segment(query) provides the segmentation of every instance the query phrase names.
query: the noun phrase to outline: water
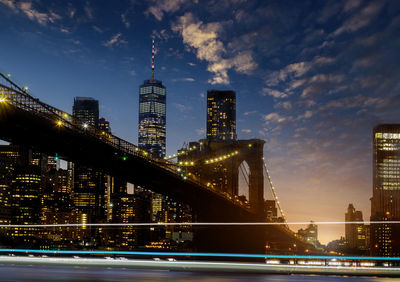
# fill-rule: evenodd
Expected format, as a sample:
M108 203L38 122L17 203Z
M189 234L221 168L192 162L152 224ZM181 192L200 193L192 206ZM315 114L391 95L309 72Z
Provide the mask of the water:
M0 265L0 280L3 281L178 281L200 281L213 282L236 281L266 281L289 282L293 281L300 282L333 282L340 281L351 282L355 281L366 282L372 281L376 282L393 281L400 281L399 278L350 277L336 276L300 275L278 275L256 274L231 274L192 272L180 272L161 270L141 270L135 269L113 268L80 267L58 266L42 266L20 265L6 265Z

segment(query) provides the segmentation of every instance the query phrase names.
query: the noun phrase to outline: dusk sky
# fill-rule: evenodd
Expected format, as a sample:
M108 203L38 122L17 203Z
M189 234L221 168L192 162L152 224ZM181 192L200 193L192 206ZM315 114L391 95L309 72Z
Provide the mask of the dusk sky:
M154 37L157 51L155 77L163 82L167 89L167 155L172 154L186 142L205 138L206 89L233 89L237 96L237 133L239 139L261 138L266 141L264 154L281 203L289 221L342 221L349 203L363 211L364 220L369 220L372 191L372 128L378 123L400 123L400 1L338 1L195 1L183 0L161 1L28 1L0 0L0 72L12 74L11 78L22 86L28 86L31 94L44 102L72 113L73 97L88 96L99 100L101 116L109 120L114 134L136 144L138 124L138 89L143 80L151 78L151 41ZM319 226L319 240L325 243L344 235L344 226Z

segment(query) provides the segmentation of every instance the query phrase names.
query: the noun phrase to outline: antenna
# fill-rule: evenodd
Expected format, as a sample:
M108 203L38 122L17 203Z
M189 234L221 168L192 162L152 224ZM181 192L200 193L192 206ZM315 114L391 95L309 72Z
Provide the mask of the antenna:
M152 41L152 83L154 83L154 73L155 65L154 61L155 51L154 42L154 38Z

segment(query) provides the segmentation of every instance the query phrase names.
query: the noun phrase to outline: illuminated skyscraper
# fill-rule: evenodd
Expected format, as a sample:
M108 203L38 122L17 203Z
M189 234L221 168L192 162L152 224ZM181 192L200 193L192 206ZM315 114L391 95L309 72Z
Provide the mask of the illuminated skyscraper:
M152 76L151 80L145 80L139 89L139 123L138 146L143 149L159 157L164 157L166 148L166 87L161 83L163 82L154 79L154 41L153 39L152 58Z
M17 225L24 224L40 224L40 219L41 203L40 199L41 181L41 172L39 166L28 165L30 166L25 166L17 167L14 174L15 175L12 181L11 197L12 215L12 223ZM14 228L11 235L15 238L19 238L31 242L37 235L37 228Z
M214 141L231 141L236 140L236 96L234 91L208 90L207 93L207 139Z
M73 116L78 119L90 126L98 127L99 121L99 105L98 100L96 100L90 97L75 97L74 99L73 112Z
M400 124L385 124L374 127L373 146L373 196L371 199L371 221L387 221L400 220ZM371 224L371 251L373 255L388 256L400 256L400 226L396 224Z

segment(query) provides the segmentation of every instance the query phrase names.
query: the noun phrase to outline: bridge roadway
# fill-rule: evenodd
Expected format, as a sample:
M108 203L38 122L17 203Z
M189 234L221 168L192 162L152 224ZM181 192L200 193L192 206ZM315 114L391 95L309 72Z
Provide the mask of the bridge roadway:
M2 74L0 75L8 84L0 84L0 139L16 144L29 146L49 155L59 154L60 158L96 168L106 173L161 194L166 195L178 201L188 204L193 209L196 222L256 222L263 221L262 212L250 209L244 205L231 200L199 183L192 180L181 177L174 165L163 160L152 157L134 145L117 137L90 127L86 127L67 113L46 104L32 97ZM298 240L282 226L248 226L231 228L199 229L195 235L195 244L201 251L231 251L260 252L264 247L267 234L274 235L275 240L286 239L293 242ZM299 246L302 242L296 242Z

